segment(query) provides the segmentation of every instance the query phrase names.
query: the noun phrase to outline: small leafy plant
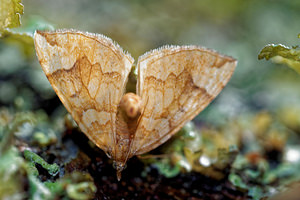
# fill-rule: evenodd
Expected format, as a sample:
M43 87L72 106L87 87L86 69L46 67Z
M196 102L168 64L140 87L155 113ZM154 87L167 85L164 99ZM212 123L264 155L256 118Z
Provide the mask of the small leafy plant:
M258 59L264 59L269 60L270 58L272 62L286 65L294 70L298 73L300 74L300 49L299 45L291 47L288 47L284 45L280 44L268 44L261 50L258 56ZM298 34L298 38L300 38L300 34Z

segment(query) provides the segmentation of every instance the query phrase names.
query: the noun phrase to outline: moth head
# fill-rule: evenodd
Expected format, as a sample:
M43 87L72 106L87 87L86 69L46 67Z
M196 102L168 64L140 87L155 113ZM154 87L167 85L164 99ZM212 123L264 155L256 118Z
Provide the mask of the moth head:
M113 166L116 170L116 173L118 181L122 180L121 179L121 173L126 167L126 161L125 163L121 162L113 161Z
M122 98L120 104L121 109L124 111L125 111L126 115L130 118L134 118L140 114L141 110L141 98L137 95L133 93L126 93Z

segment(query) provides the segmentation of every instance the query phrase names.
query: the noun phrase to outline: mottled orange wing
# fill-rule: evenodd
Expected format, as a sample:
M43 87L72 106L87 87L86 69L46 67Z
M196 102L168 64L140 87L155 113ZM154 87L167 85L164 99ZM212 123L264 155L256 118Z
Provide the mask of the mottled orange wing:
M62 102L66 108L71 114L81 129L93 142L107 153L111 155L116 142L116 128L115 124L117 108L124 91L128 75L134 61L132 57L128 54L124 53L122 49L110 39L102 35L98 34L85 33L71 30L61 30L53 32L36 32L34 38L36 50L40 63L49 81Z
M220 54L211 50L195 46L168 46L147 53L140 57L137 65L138 69L138 73L137 94L142 98L142 112L139 120L137 129L131 149L131 155L138 155L149 151L163 143L183 127L185 123L192 119L210 103L220 92L229 80L234 70L237 63L235 59Z

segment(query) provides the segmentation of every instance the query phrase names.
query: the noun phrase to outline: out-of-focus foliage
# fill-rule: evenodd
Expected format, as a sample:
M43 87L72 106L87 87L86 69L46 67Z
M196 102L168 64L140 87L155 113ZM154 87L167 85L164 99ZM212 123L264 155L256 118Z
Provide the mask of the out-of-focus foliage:
M188 172L195 171L206 175L215 179L222 179L230 172L225 168L229 169L238 152L235 146L229 144L237 144L233 137L229 139L225 133L221 131L219 132L213 129L205 130L200 134L194 127L193 123L188 123L177 135L160 150L165 154L157 157L153 155L146 155L143 160L146 163L151 163L158 168L159 171L167 177L174 177L181 172ZM148 157L151 159L144 159Z
M21 0L1 0L0 15L0 37L5 38L6 38L5 41L9 43L17 43L27 56L32 56L34 51L33 46L33 42L32 37L26 34L16 33L11 31L10 29L13 28L19 27L21 24L21 15L23 14L23 10L24 6L22 5Z
M283 192L274 196L274 197L268 199L273 200L285 200L283 199L290 200L298 200L299 196L300 183L298 182L294 182L296 183L291 184L289 188L290 189L287 189Z
M23 8L24 8L21 2L21 0L1 0L0 3L0 37L2 32L7 28L13 28L17 27L21 24L20 19L20 17L23 13Z
M280 44L276 45L272 44L270 44L266 46L259 52L258 59L263 59L265 58L267 60L271 59L274 63L284 64L290 67L300 74L300 50L299 46L295 46L290 48Z
M4 42L8 45L17 45L19 49L23 52L26 57L31 59L32 57L35 53L32 36L26 33L20 33L9 31L3 31L1 37L2 37Z
M51 191L52 197L52 199L54 195L58 197L61 196L66 196L70 198L71 199L79 200L92 199L94 196L95 191L96 193L96 188L93 182L93 179L89 174L80 172L75 172L66 175L62 178L55 182L45 182L46 187Z
M23 199L26 194L23 188L26 183L26 179L25 178L27 175L26 169L26 165L24 161L17 150L18 149L12 148L10 148L6 150L7 151L1 153L0 160L0 199Z
M61 169L56 163L52 164L47 163L44 159L32 151L38 148L45 148L53 143L45 142L45 138L53 137L54 133L49 131L46 126L46 122L49 124L47 116L40 111L33 113L28 112L18 113L14 116L7 109L0 109L0 115L0 138L0 199L22 199L27 198L35 200L44 199L54 199L59 197L63 197L66 199L92 199L96 191L96 188L90 175L82 172L74 172L66 175L54 181L51 179L57 176ZM47 171L47 175L49 175L46 182L39 180L41 167ZM28 191L24 191L24 185L28 185ZM24 142L32 145L30 149ZM62 130L59 125L57 131ZM38 133L39 136L35 139L34 139Z
M278 114L263 111L250 115L241 115L236 119L224 125L217 128L209 128L203 129L199 132L191 122L186 126L169 142L160 149L161 155L147 155L143 158L145 163L156 166L159 171L167 177L175 177L181 172L185 172L194 171L218 180L228 179L233 184L242 190L247 191L250 198L258 200L264 197L268 197L280 191L292 183L300 179L300 148L293 144L295 140L299 141L300 137L294 132L300 132L300 112L293 112L293 116L294 120L292 125L288 124L290 116L284 112L290 112L281 108ZM289 131L292 126L294 133ZM296 111L296 107L291 110ZM288 117L285 120L284 116ZM241 150L238 153L237 149Z
M166 180L168 187L162 193L177 196L181 192L191 198L210 199L204 193L219 193L224 197L234 199L233 193L243 194L238 199L258 199L270 196L290 188L292 183L299 182L300 160L300 115L299 92L300 76L284 68L266 67L272 63L260 62L256 59L259 48L271 41L275 43L296 44L293 35L298 32L300 1L288 1L236 0L186 1L182 7L182 1L173 0L157 1L85 0L87 1L59 0L24 0L26 11L22 18L23 25L17 28L22 11L18 8L11 9L17 2L1 0L0 19L2 36L0 42L0 198L31 199L91 199L96 194L109 199L108 193L112 191L112 196L123 192L137 199L141 193L148 193L154 199L162 180ZM215 49L238 59L239 64L230 82L212 104L199 115L194 122L189 123L166 144L147 155L143 159L131 159L121 181L117 182L111 164L97 147L86 140L63 107L53 91L35 57L32 36L35 30L54 29L52 24L59 28L71 28L104 34L116 41L136 58L146 51L167 44L191 44L205 46ZM299 72L299 48L280 45L269 45L264 48L259 57L286 64ZM127 90L134 91L135 77L131 76ZM3 2L10 3L10 9L4 10ZM129 164L135 160L140 166ZM168 192L173 183L175 190ZM214 189L208 190L210 182ZM9 16L3 21L3 15ZM229 191L223 191L228 185Z
M35 54L33 42L33 38L32 37L35 30L39 30L48 29L50 30L54 28L48 23L40 19L34 18L30 21L29 21L27 26L23 28L15 29L11 28L18 28L21 24L21 16L23 13L23 9L24 7L20 0L1 0L0 5L0 36L4 42L8 45L16 45L23 53L28 59L32 59Z

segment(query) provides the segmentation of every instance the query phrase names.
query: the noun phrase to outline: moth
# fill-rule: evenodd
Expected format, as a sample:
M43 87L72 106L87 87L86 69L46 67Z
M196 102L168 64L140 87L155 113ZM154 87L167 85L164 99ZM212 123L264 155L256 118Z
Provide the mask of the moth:
M34 38L35 47L38 59L51 85L61 101L77 123L83 133L112 159L119 179L128 159L136 155L144 154L162 144L183 127L187 122L195 117L201 111L217 96L227 83L232 75L237 63L235 59L218 53L200 46L166 46L150 51L139 57L136 65L137 69L137 77L136 94L132 93L124 94L128 76L135 61L129 53L124 52L120 46L104 35L70 30L58 30L56 31L36 31Z

